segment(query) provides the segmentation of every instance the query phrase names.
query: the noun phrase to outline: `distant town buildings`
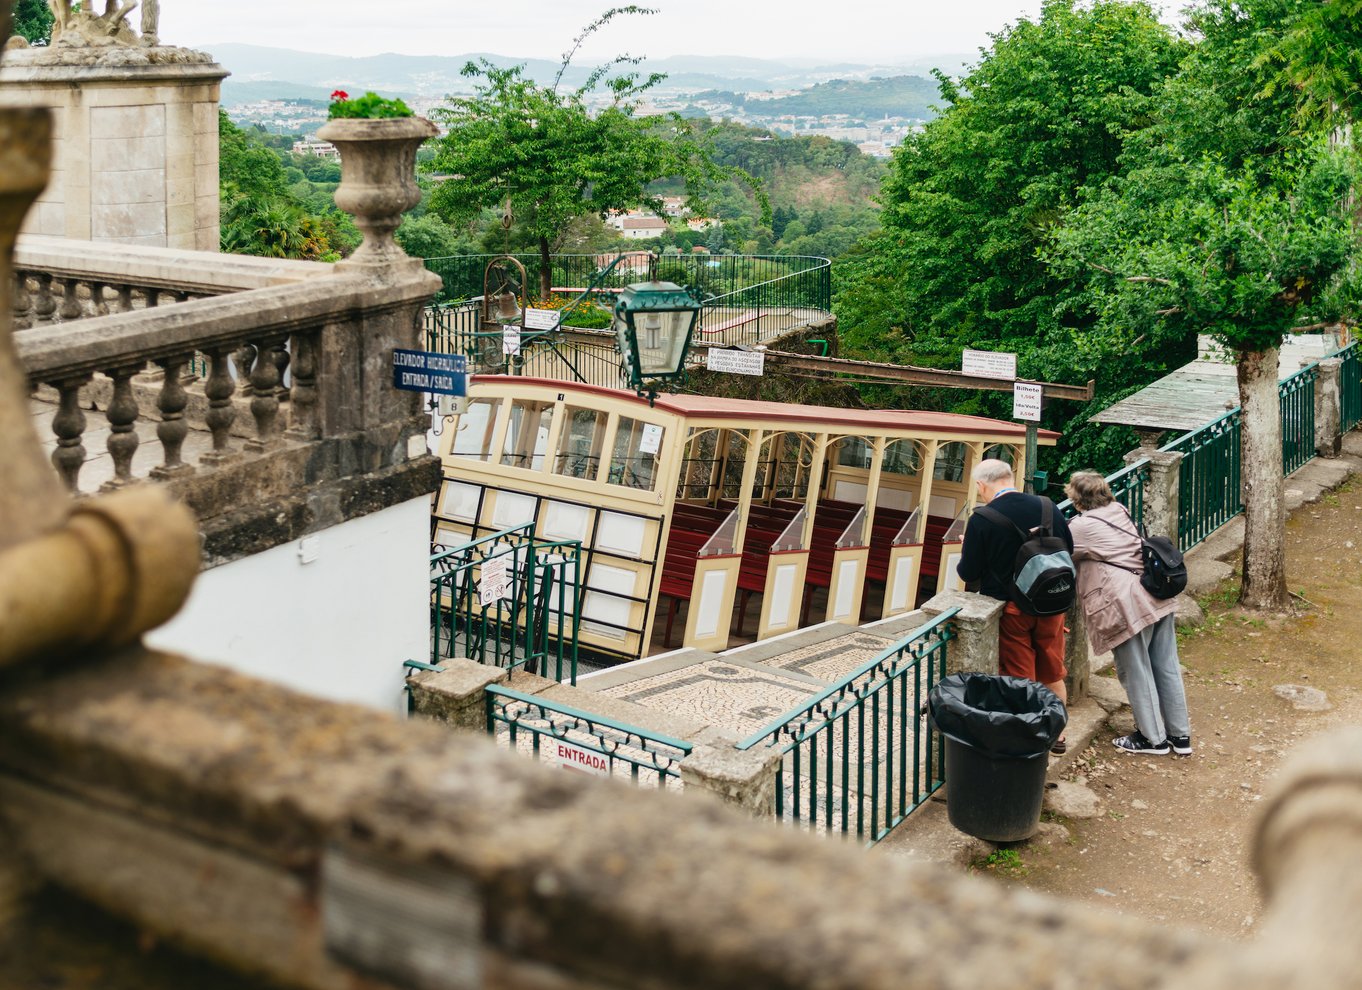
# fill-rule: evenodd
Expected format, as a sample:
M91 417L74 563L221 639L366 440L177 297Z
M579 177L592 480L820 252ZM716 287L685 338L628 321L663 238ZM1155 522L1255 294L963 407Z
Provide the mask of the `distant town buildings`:
M314 140L300 140L293 143L292 150L294 154L308 154L324 158L339 160L339 151L332 143Z

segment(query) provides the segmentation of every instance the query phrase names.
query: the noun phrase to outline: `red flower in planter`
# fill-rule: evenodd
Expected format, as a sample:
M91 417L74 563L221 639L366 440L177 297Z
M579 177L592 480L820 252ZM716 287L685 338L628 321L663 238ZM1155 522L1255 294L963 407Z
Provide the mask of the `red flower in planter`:
M338 89L332 92L329 99L333 101L338 100L345 100L349 98L346 92Z

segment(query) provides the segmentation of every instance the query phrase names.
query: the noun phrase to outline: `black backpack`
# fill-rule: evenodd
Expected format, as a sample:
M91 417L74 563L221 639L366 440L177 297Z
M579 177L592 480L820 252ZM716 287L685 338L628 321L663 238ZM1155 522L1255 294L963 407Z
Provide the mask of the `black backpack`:
M1163 600L1174 598L1187 587L1188 575L1183 556L1168 536L1148 536L1144 524L1139 524L1133 534L1140 540L1143 569L1138 572L1107 561L1098 561L1140 575L1140 585L1154 597ZM1092 517L1121 532L1125 532L1122 528L1104 519Z
M1010 527L1020 535L1022 542L1016 556L1009 590L1013 603L1026 614L1045 616L1066 612L1075 600L1076 571L1065 541L1053 533L1053 502L1043 496L1041 525L1028 533L1004 514L987 506L978 506L975 511L998 524Z

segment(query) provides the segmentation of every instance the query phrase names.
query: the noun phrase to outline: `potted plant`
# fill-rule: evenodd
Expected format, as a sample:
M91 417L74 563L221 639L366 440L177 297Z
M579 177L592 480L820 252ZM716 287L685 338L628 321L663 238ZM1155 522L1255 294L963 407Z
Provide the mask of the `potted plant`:
M439 133L432 122L416 115L402 100L383 98L372 92L353 99L339 89L332 94L329 121L318 132L318 138L336 145L340 153L342 177L334 198L338 206L355 217L356 226L364 233L364 240L347 262L357 264L390 264L408 258L392 236L402 220L402 214L420 201L420 191L415 180L415 155L421 143Z

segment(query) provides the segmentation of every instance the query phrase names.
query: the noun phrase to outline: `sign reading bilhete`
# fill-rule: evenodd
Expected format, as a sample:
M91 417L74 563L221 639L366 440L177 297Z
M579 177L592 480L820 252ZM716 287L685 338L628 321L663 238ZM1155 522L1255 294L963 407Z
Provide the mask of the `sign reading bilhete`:
M466 356L402 349L393 349L393 384L397 389L445 395L462 396L466 394Z

